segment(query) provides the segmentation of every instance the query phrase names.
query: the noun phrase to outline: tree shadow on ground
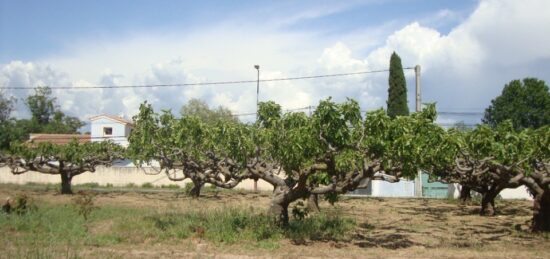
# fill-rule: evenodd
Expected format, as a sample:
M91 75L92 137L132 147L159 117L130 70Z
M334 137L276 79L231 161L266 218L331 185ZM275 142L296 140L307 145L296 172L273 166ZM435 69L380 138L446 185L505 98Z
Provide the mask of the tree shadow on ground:
M498 207L497 208L497 215L512 216L531 216L532 214L532 207L521 206L513 204L505 204Z
M414 208L410 208L404 209L398 212L401 214L409 215L413 217L417 216L421 216L426 218L426 221L435 221L439 222L444 221L447 219L448 215L454 213L456 210L456 208L446 207L418 207Z
M418 243L412 241L407 235L393 233L391 234L378 234L370 236L365 236L361 234L357 234L353 243L353 244L358 246L364 248L380 247L388 249L396 249L407 248L412 246L419 245Z

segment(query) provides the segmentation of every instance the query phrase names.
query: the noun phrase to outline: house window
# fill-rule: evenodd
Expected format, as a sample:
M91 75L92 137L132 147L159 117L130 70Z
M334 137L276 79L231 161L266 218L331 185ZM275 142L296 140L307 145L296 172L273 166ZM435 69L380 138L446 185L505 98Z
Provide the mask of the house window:
M106 136L111 136L113 131L112 127L104 127L103 130L103 135Z

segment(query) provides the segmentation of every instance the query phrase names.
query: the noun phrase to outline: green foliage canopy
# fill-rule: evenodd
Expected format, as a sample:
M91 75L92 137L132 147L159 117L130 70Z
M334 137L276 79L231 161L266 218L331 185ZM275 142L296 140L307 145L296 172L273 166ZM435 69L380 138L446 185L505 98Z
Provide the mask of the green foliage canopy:
M240 179L238 174L243 166L254 151L250 133L251 127L229 120L219 120L214 123L205 121L197 116L189 115L177 118L169 111L163 111L159 114L155 113L151 105L144 102L140 107L140 113L134 117L134 128L130 136L127 154L138 165L159 163L160 170L155 173L164 172L172 181L179 181L190 178L198 189L197 196L201 186L205 183L217 184L222 187L229 188L234 187L239 181L228 182L232 179Z
M33 95L27 97L25 102L31 113L31 119L20 119L10 118L9 115L13 109L15 98L6 98L0 95L0 149L8 150L11 141L24 141L28 138L30 133L50 133L69 134L78 133L78 130L85 124L76 117L69 116L60 111L56 103L56 98L51 97L52 91L47 87L37 87Z
M493 127L507 120L511 120L515 129L532 128L538 128L545 125L550 125L550 95L549 88L543 80L539 80L535 78L526 78L522 80L514 80L507 84L502 91L501 95L492 100L490 106L486 109L483 122Z
M219 121L232 122L238 122L238 119L232 115L231 111L224 107L220 106L215 109L211 109L208 104L203 101L199 99L191 99L181 108L180 113L183 116L194 116L200 119L205 123L210 124L215 124Z
M41 172L39 173L60 175L61 179L61 194L72 194L71 185L72 178L77 175L87 172L94 172L98 165L109 166L117 159L123 159L123 148L109 141L80 143L76 139L65 145L58 145L47 142L35 143L31 142L23 143L13 143L10 148L11 154L7 159L7 163L13 174L21 174L30 171Z
M97 165L110 165L114 160L123 158L123 148L115 143L108 141L80 143L76 140L74 140L65 145L57 145L49 142L33 143L15 143L10 150L11 154L10 165L13 169L15 174L23 173L27 171L36 171L49 174L60 174L67 173L73 176L86 172L94 172Z

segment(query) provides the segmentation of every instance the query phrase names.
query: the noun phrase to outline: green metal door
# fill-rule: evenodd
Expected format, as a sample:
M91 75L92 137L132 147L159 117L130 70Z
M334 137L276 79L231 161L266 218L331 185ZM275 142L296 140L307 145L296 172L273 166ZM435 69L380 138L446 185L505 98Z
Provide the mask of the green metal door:
M439 182L428 182L429 178L428 174L424 173L422 175L422 196L424 197L437 198L447 198L448 194L448 184L446 184Z

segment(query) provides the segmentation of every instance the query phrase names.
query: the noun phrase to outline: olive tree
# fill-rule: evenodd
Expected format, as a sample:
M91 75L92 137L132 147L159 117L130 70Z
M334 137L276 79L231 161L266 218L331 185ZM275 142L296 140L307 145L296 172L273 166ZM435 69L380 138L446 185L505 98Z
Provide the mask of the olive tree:
M119 159L123 157L123 148L118 145L111 142L96 142L80 143L76 140L74 140L65 145L58 145L46 142L36 144L32 143L24 143L16 144L11 147L11 155L7 158L7 162L13 174L21 174L29 171L33 171L46 174L60 175L61 179L61 194L72 194L71 185L72 178L86 172L95 172L96 166L110 166L114 160Z
M525 168L530 168L528 162L532 156L534 147L531 143L529 131L515 131L510 121L499 125L493 129L486 125L480 125L471 131L463 132L452 130L448 132L446 139L441 141L438 147L442 154L446 156L446 165L442 163L443 167L433 171L435 175L445 182L456 183L462 185L461 199L465 200L470 189L482 195L480 214L491 216L495 214L494 201L501 191L507 188L515 188L521 185L521 176L516 172Z
M485 215L495 215L494 200L503 189L525 185L534 197L534 203L532 225L533 231L550 231L550 202L549 198L550 180L549 168L550 152L550 129L546 126L536 129L515 130L510 120L491 128L486 125L481 125L471 131L465 132L450 131L437 143L436 147L439 151L441 162L434 162L431 169L432 177L448 182L458 183L469 189L479 192L482 196L480 214Z
M273 185L274 189L269 211L283 224L288 223L288 207L290 203L299 199L305 199L313 195L323 195L330 201L335 201L339 195L366 186L370 180L379 179L390 181L397 181L402 177L413 177L419 168L423 167L425 162L430 160L424 158L435 152L425 152L433 140L430 135L442 133L440 128L432 123L435 116L435 109L432 105L422 113L418 113L408 117L390 118L382 109L367 113L365 119L361 115L359 105L353 100L337 104L328 99L321 102L310 118L303 113L291 113L281 114L279 105L271 102L260 104L258 132L254 143L258 143L256 158L247 165L248 173Z
M550 127L546 126L535 130L529 130L531 136L530 140L530 144L533 148L532 154L531 158L525 171L517 173L521 176L521 183L525 185L530 191L534 198L534 202L532 224L532 230L536 232L539 231L550 231Z
M134 128L129 139L128 155L141 168L148 164L152 172L144 171L149 174L157 174L164 173L171 181L182 181L189 178L194 185L189 194L193 197L199 197L201 189L206 182L224 188L231 188L237 185L241 179L240 173L247 158L252 156L246 153L253 150L248 126L227 120L220 120L216 123L205 122L196 116L191 115L177 118L169 111L164 111L160 114L155 113L151 105L144 102L140 107L139 115L134 116ZM250 148L245 148L246 144Z
M338 195L367 185L369 180L378 179L397 181L402 177L413 177L418 168L428 161L423 153L433 140L430 134L442 130L432 123L435 116L435 109L432 105L424 112L408 117L390 118L382 109L369 113L363 118L357 103L351 100L337 105L329 99L321 102L311 117L301 113L290 113L282 114L280 106L272 102L260 103L258 123L250 125L227 122L207 124L192 116L176 118L169 112L155 113L150 105L143 104L138 115L134 119L135 127L130 137L129 156L139 165L158 163L158 173L164 172L169 179L176 181L191 179L195 187L192 194L198 197L202 184L208 183L225 188L232 188L245 179L262 179L274 187L270 208L270 212L282 224L288 223L288 205L294 201L316 195L323 195L330 201L335 201Z

